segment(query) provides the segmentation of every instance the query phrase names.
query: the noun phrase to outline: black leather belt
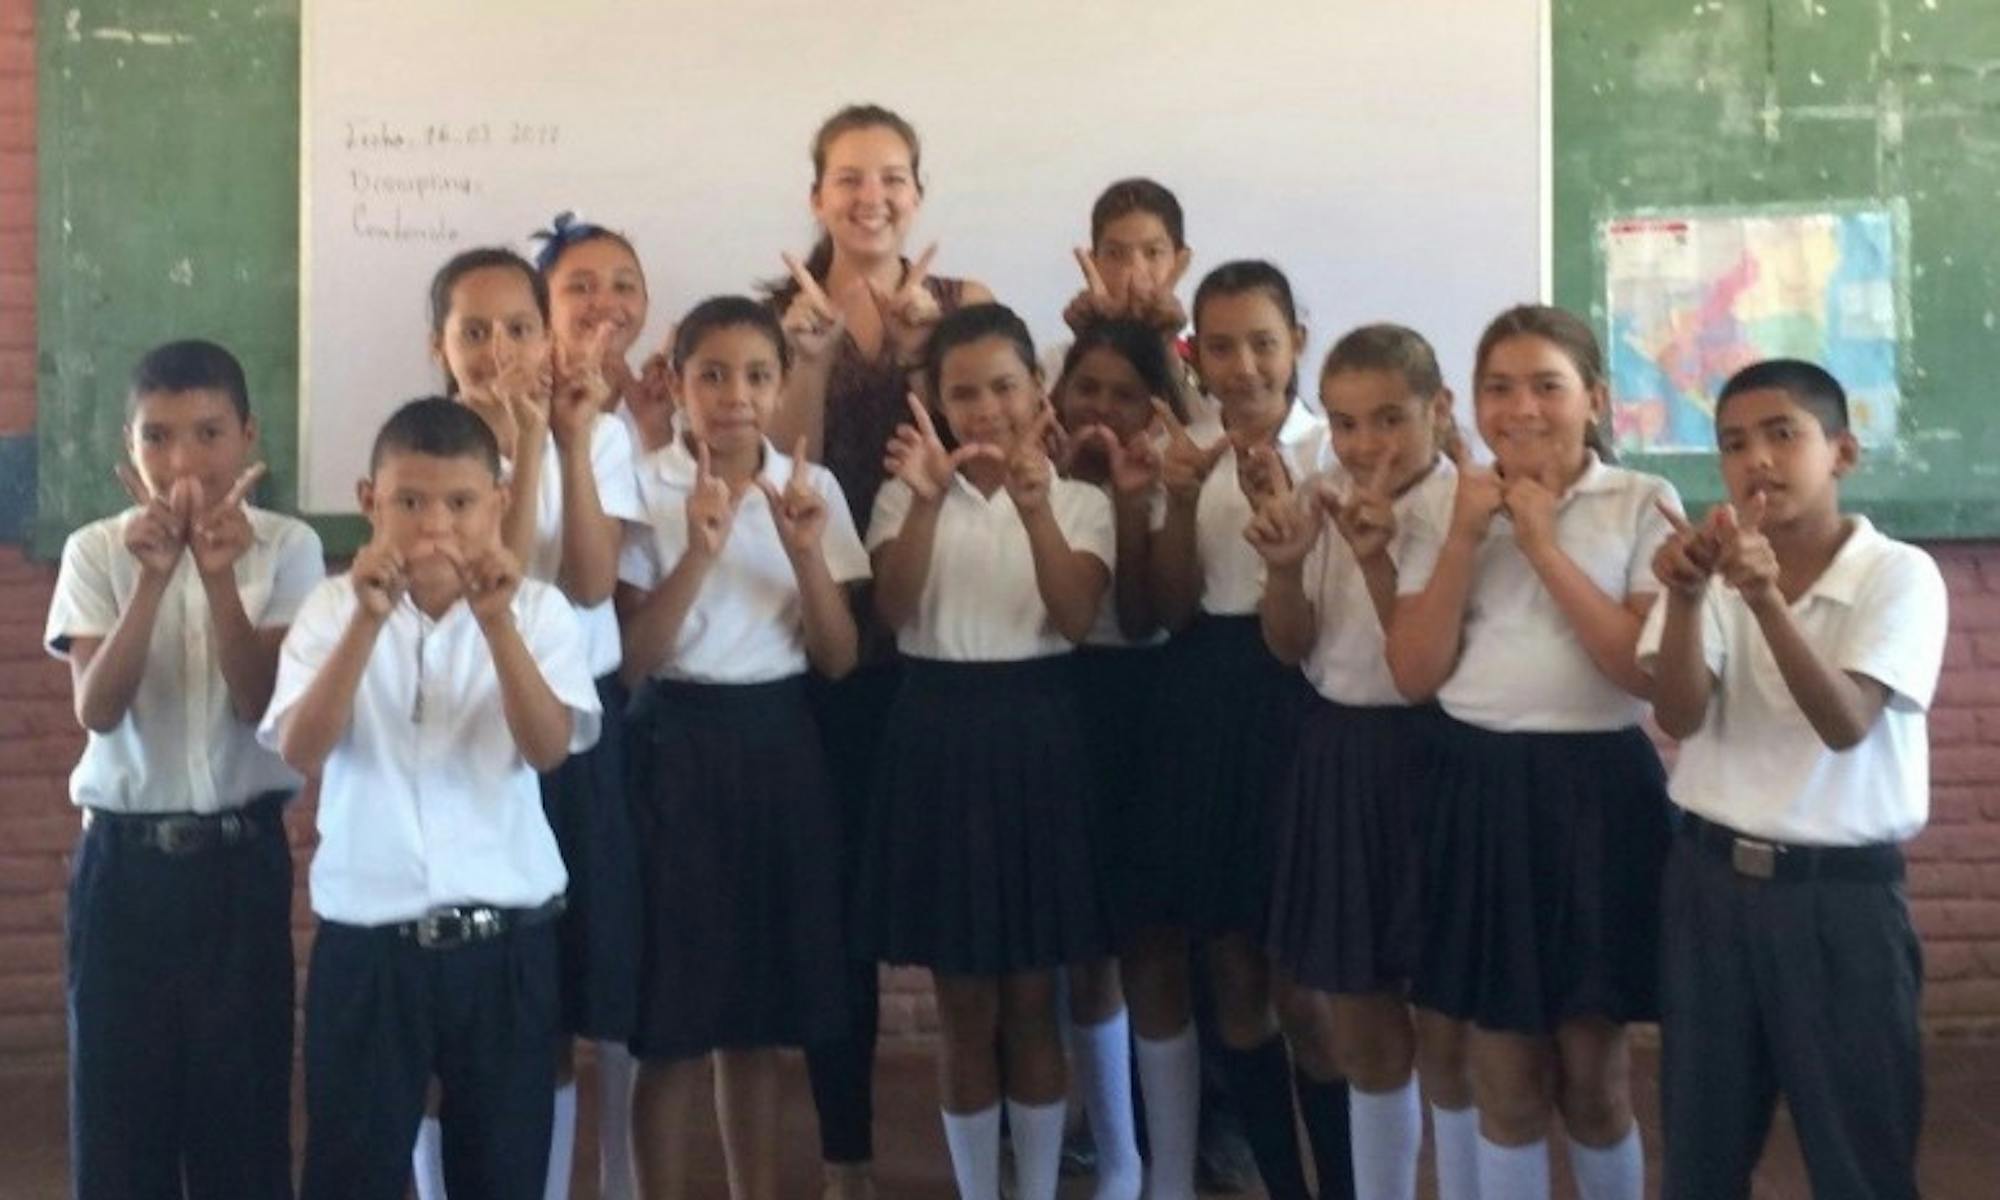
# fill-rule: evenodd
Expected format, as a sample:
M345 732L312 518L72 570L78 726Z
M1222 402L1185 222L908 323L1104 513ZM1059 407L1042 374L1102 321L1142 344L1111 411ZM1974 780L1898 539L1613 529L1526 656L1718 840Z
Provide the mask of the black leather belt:
M1710 855L1728 862L1739 876L1776 882L1815 880L1872 883L1900 882L1906 874L1901 846L1892 842L1853 846L1818 846L1777 842L1751 837L1683 810L1681 832Z
M418 919L386 927L400 938L411 940L424 949L451 949L500 937L512 930L545 924L558 918L566 907L565 895L559 894L541 906L530 908L508 908L480 905L447 906L431 910Z
M212 813L124 813L98 809L84 809L83 824L86 831L101 829L109 836L171 856L184 856L242 844L281 826L282 804L289 793L275 792L262 795L238 809Z

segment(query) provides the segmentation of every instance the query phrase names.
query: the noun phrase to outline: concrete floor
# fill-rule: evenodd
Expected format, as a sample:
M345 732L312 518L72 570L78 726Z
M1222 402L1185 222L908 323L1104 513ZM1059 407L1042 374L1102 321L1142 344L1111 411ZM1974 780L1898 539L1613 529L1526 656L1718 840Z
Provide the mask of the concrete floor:
M2000 1041L1935 1042L1928 1053L1929 1099L1921 1169L1923 1190L1933 1200L1983 1200L2000 1195ZM879 1067L878 1178L883 1200L943 1200L954 1195L937 1112L930 1057L920 1046L886 1044ZM0 1078L0 1200L62 1200L68 1195L64 1081L59 1075L44 1073ZM784 1196L817 1197L816 1126L800 1063L792 1061L787 1078L782 1132ZM1781 1113L1771 1147L1756 1177L1755 1200L1811 1200L1788 1124ZM701 1199L726 1196L720 1148L706 1110L693 1139L695 1195ZM584 1109L573 1197L586 1200L596 1196L592 1095L587 1077L581 1089ZM1651 1050L1641 1050L1636 1065L1637 1101L1649 1149L1658 1146L1655 1058ZM1071 1180L1064 1186L1064 1200L1085 1200L1090 1194L1089 1180ZM1561 1154L1557 1155L1558 1197L1571 1196ZM1657 1165L1649 1154L1649 1175L1657 1188ZM1427 1169L1421 1195L1433 1195Z

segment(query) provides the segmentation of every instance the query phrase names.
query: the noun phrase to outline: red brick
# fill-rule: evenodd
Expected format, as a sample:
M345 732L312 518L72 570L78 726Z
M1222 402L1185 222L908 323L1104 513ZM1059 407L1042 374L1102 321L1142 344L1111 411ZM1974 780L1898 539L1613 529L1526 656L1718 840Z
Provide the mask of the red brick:
M1976 710L1950 709L1931 712L1928 723L1930 742L1933 747L1956 745L1974 741L1978 733L1978 714Z
M34 1015L48 1012L52 1007L59 1009L64 1001L63 975L60 970L49 972L29 972L11 966L7 972L0 972L0 1014L23 1014Z
M1932 775L1935 780L1946 783L1988 783L2000 781L2000 745L1985 744L1981 745L1949 745L1936 748L1932 753ZM2000 673L1989 678L1996 686L2000 686Z
M0 113L0 151L33 151L36 147L36 121L33 113ZM0 257L0 263L8 260Z
M1936 708L2000 708L2000 671L1967 668L1944 671L1940 681L1935 702Z
M1948 632L1941 665L1946 672L1976 667L1977 663L1973 646L1972 635L1962 632Z
M0 232L33 232L35 219L35 194L8 180L0 180Z
M1988 1016L2000 1012L2000 980L1974 979L1943 982L1926 988L1924 1008L1927 1015L1951 1016L1966 1015Z
M1982 824L1956 831L1949 840L1952 860L1964 862L2000 862L2000 824Z
M1973 864L1957 862L1916 862L1909 867L1908 894L1913 897L1926 898L1977 898L1981 895L1979 868Z
M1948 981L1983 977L1985 973L1976 943L1944 943L1931 947L1925 955L1925 976L1927 983L1933 984Z
M0 1015L0 1059L12 1065L29 1065L35 1062L60 1062L66 1045L66 1020L62 1007L59 1003L52 1012L39 1014Z
M1983 900L1916 900L1911 903L1920 929L1926 939L1947 940L2000 939L2000 900Z
M0 895L30 894L49 891L61 891L66 887L68 872L67 861L61 857L44 854L14 854L0 853ZM9 961L0 957L0 964Z
M1978 594L1953 595L1950 599L1950 625L1954 630L1985 631L2000 629L2000 596L1990 591Z
M1933 784L1929 821L1931 825L1957 825L1981 819L1981 800L1994 790L1984 787L1949 784Z
M35 277L30 269L20 269L0 271L0 307L32 312L35 300Z
M47 932L61 928L65 909L65 896L60 890L45 890L21 893L0 893L0 930L20 932Z
M1990 942L1977 943L1977 950L1981 971L1989 977L2000 978L2000 943Z

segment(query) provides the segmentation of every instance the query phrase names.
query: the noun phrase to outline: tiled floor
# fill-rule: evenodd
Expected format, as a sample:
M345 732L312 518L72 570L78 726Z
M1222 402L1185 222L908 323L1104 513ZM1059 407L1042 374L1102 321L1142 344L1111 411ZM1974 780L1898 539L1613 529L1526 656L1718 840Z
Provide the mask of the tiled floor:
M1921 1169L1924 1194L1932 1200L1989 1200L2000 1195L2000 1042L1934 1042L1928 1054L1929 1100ZM884 1200L943 1200L953 1194L938 1120L929 1058L919 1049L886 1046L880 1068L879 1179ZM4 1200L59 1200L67 1195L64 1090L60 1076L0 1077L0 1197ZM783 1133L785 1196L817 1197L816 1131L801 1068L794 1062L787 1084ZM1756 1177L1755 1200L1811 1200L1793 1139L1782 1115L1771 1148ZM725 1196L720 1153L707 1113L694 1139L696 1197ZM1636 1083L1648 1146L1658 1146L1655 1065L1651 1052L1641 1052ZM585 1081L584 1147L578 1161L576 1200L595 1197L589 1086ZM1065 1200L1082 1200L1089 1195L1089 1181L1075 1180L1064 1186ZM1572 1196L1557 1154L1558 1196ZM1653 1186L1657 1188L1657 1165L1652 1164ZM1428 1176L1422 1195L1431 1196Z

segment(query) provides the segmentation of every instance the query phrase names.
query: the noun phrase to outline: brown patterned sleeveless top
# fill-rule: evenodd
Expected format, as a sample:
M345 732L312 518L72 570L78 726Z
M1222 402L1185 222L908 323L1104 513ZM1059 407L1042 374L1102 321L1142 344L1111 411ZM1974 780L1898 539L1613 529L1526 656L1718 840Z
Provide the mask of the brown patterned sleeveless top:
M865 536L875 497L885 478L882 465L885 449L897 426L911 420L906 398L910 387L905 370L886 353L876 361L865 360L852 335L844 332L829 371L826 393L822 461L841 486L858 530ZM963 306L964 285L961 279L930 276L924 283L946 316Z

